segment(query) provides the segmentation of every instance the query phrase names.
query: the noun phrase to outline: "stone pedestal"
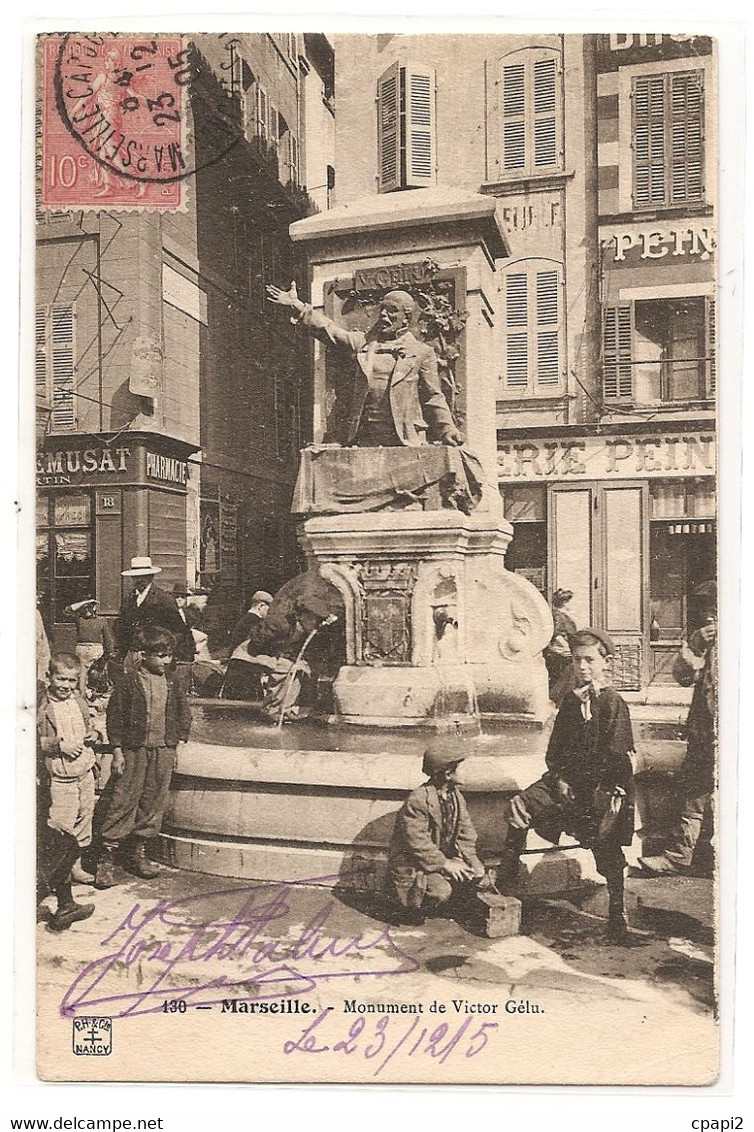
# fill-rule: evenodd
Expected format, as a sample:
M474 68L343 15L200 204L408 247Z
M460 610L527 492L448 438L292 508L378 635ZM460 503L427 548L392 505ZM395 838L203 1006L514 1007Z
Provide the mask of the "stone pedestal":
M550 713L546 673L541 651L553 633L549 609L530 583L504 569L504 553L513 533L510 524L476 511L469 515L443 510L324 516L305 521L300 536L304 552L326 580L337 587L345 602L346 660L334 684L338 717L344 722L382 726L412 726L479 714L512 720L544 721Z
M411 726L481 714L513 720L544 721L550 712L542 650L553 633L548 605L528 581L505 570L505 552L514 531L503 517L496 470L496 399L499 365L494 355L495 261L507 255L506 237L497 220L494 199L473 193L438 189L373 196L292 224L289 234L307 253L312 307L341 326L366 333L383 294L397 287L411 291L417 304L416 330L436 349L446 397L469 452L476 458L479 478L471 512L427 509L424 495L414 510L380 510L375 502L367 513L321 514L304 522L300 538L309 561L342 593L346 609L347 660L333 685L339 720L381 726ZM328 416L338 395L337 358L321 342L314 342L315 444L328 434ZM323 483L323 510L356 510ZM383 478L389 486L405 477L397 466ZM305 493L309 514L318 499L316 485Z

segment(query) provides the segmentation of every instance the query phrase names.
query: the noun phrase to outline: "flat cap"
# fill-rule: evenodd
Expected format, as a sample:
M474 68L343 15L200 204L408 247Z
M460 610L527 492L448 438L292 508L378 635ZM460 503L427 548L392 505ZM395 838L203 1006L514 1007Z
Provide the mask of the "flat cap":
M462 762L466 757L463 751L461 743L457 737L444 737L433 740L426 749L423 756L422 771L430 777L444 769Z
M598 641L605 648L607 655L612 656L615 654L615 646L610 636L602 630L590 626L579 630L571 638L570 642L572 653L574 648L582 644L586 643L585 638L592 638Z

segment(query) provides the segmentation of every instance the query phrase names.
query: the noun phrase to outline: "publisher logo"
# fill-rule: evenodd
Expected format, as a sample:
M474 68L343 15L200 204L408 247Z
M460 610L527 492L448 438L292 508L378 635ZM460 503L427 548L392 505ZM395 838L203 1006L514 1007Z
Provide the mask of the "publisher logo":
M73 1053L78 1056L108 1056L112 1050L112 1019L101 1017L81 1017L73 1019Z

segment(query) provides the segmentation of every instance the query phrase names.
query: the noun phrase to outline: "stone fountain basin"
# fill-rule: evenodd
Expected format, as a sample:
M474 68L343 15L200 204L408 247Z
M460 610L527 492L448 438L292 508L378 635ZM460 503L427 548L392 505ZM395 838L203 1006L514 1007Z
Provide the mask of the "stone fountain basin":
M305 721L286 725L282 730L255 721L249 705L224 701L194 702L192 738L179 755L161 840L162 858L177 867L222 876L275 881L316 880L324 885L376 890L382 886L386 853L397 812L407 793L425 780L421 770L422 752L437 730L389 730ZM481 734L464 734L458 743L467 756L459 775L479 837L479 851L484 860L495 864L503 844L502 806L505 799L543 773L548 730L515 722ZM683 760L684 744L644 724L637 728L637 747L640 751L639 810L643 831L665 823L672 803L672 775ZM552 849L531 834L522 877L524 891L561 891L596 878L591 853L578 849ZM463 723L474 730L475 720Z

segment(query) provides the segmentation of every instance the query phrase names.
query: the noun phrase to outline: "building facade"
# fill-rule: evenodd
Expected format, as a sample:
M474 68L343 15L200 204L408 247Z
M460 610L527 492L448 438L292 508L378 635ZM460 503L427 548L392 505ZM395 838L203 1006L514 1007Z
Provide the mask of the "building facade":
M446 39L442 36L377 36L337 38L337 202L399 189L452 185L493 195L507 231L511 255L495 262L497 287L490 316L496 344L489 379L497 390L498 474L506 515L515 527L506 565L529 578L549 600L558 587L574 591L570 610L579 625L598 625L615 637L615 683L633 690L672 680L668 670L682 633L698 617L694 589L715 574L715 62L710 39L685 36L470 36Z
M287 225L327 202L328 190L312 199L305 187L332 183L332 49L324 36L283 35L202 35L187 45L192 65L189 113L197 172L189 179L182 212L108 210L108 181L97 171L101 210L38 213L36 355L39 590L43 615L59 641L67 640L65 606L94 594L106 616L117 613L124 591L121 571L134 555L148 554L162 570L161 581L199 584L211 590L207 618L218 644L256 587L274 589L297 571L297 546L289 509L298 456L310 417L305 348L286 333L279 314L264 301L265 282L295 277ZM218 115L235 140L219 160L208 160Z
M549 595L559 586L574 591L570 610L578 624L597 624L611 633L617 645L616 677L627 690L672 682L672 661L686 626L698 624L697 586L716 575L715 382L715 64L711 40L699 37L654 35L590 36L595 51L598 185L598 301L591 300L587 317L599 321L600 362L580 375L580 419L530 427L514 439L506 425L499 431L499 468L507 515L517 527L509 565L525 572ZM571 309L568 301L566 334L571 337Z

